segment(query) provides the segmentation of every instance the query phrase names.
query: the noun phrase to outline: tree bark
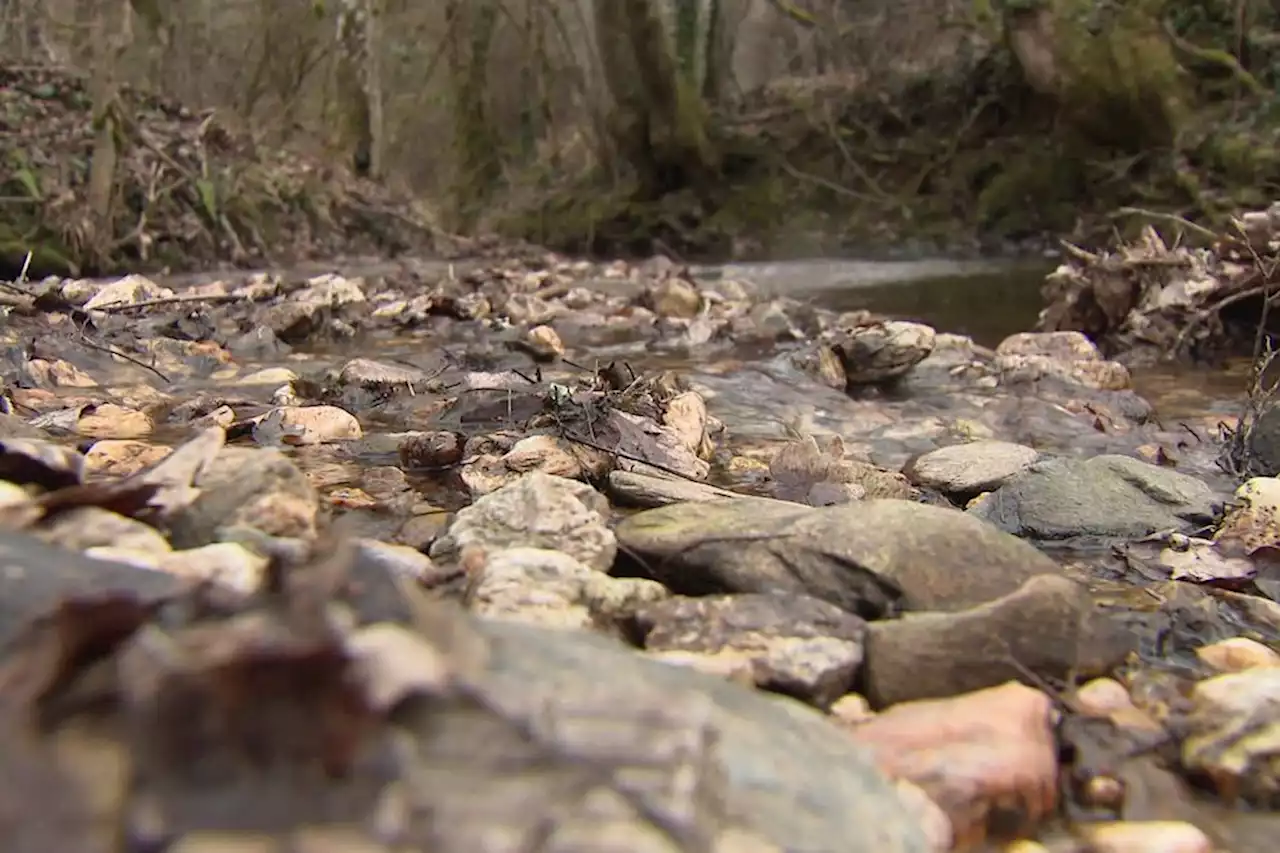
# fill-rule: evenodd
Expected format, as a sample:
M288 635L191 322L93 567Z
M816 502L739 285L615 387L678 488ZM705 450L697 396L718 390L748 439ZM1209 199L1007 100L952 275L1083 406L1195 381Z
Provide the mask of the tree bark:
M89 230L92 255L100 262L107 261L114 234L113 221L116 175L119 157L118 138L120 132L119 61L129 45L132 35L131 19L132 9L127 0L98 0L83 3L79 10L90 18L86 23L88 36L82 47L88 52L92 74L91 91L95 137L90 163L86 200L89 210Z
M383 96L380 67L382 0L345 0L339 13L338 30L337 87L339 108L345 132L344 139L352 148L353 167L357 174L377 180L384 176L384 137Z
M596 0L594 9L598 44L613 105L610 128L616 147L635 174L642 198L654 198L685 187L700 189L709 186L719 171L718 157L709 136L707 116L700 85L682 71L674 37L665 24L657 0ZM705 45L696 45L697 52L705 51Z
M503 161L499 134L494 124L489 102L489 72L490 52L500 9L498 0L450 0L446 12L452 22L462 15L464 26L452 27L454 35L449 44L452 104L454 117L454 150L457 163L457 178L454 184L454 207L463 228L471 226L501 180Z

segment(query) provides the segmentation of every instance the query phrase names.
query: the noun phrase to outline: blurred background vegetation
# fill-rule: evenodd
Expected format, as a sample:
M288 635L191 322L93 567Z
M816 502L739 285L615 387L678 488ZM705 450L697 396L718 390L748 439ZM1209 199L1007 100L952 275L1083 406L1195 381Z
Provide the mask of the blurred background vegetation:
M1057 234L1088 243L1148 222L1217 221L1237 208L1270 204L1280 175L1280 10L1260 0L432 0L0 0L0 54L8 67L57 66L83 70L95 146L84 164L83 195L101 222L129 191L116 163L135 145L126 91L151 90L295 160L349 172L410 199L440 228L456 233L495 232L578 252L623 253L662 251L689 257L875 252L891 247L995 251L1023 247ZM34 151L8 143L6 197L30 191ZM204 169L204 201L242 193Z

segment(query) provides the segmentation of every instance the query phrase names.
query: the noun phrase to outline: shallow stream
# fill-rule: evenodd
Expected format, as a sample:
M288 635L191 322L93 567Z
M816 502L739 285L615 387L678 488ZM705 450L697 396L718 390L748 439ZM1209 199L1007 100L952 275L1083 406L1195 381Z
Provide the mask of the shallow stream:
M940 331L968 335L981 345L994 348L1008 335L1033 329L1042 306L1040 290L1044 278L1056 265L1050 261L961 261L931 260L888 262L816 260L730 265L698 271L748 280L772 293L811 300L814 304L840 311L866 309L889 316L926 323ZM1220 367L1163 365L1133 370L1135 390L1153 404L1158 415L1165 420L1236 414L1248 381L1249 360L1240 358ZM734 404L767 408L776 401L760 396L758 386L748 383ZM718 390L732 398L735 381L730 376L718 383Z

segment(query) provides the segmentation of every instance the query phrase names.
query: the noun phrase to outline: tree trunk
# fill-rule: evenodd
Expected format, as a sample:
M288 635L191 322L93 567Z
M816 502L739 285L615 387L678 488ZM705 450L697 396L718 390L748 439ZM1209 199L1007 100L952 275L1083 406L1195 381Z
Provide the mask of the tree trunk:
M131 40L132 32L131 22L132 10L127 0L99 0L80 4L79 11L89 19L80 21L87 26L88 37L81 46L88 52L92 73L90 89L93 104L94 144L91 156L86 199L89 210L90 255L99 263L108 262L114 234L113 220L116 174L119 156L118 141L120 130L118 65Z
M502 178L503 160L499 134L494 124L489 103L489 72L490 52L500 9L498 0L450 0L446 13L451 21L457 21L459 16L467 16L460 21L465 25L452 27L454 34L449 46L452 105L454 117L454 149L457 165L454 187L454 208L462 228L470 228Z
M643 198L654 198L688 186L698 190L708 188L718 173L718 156L708 134L708 120L699 80L683 72L671 29L680 30L679 15L673 28L666 27L657 0L595 0L596 33L606 81L614 104L609 126L617 149L634 172ZM693 51L705 55L705 44L694 44ZM688 68L697 69L700 64L690 61Z
M1034 3L1008 3L1002 10L1006 40L1030 87L1055 102L1070 127L1095 143L1136 151L1173 145L1185 116L1190 87L1156 15L1142 2L1097 6L1090 0L1040 0Z
M343 141L352 148L353 166L356 174L378 180L384 171L384 143L383 98L380 61L382 0L344 0L339 13L338 30L337 85L338 105L344 128Z

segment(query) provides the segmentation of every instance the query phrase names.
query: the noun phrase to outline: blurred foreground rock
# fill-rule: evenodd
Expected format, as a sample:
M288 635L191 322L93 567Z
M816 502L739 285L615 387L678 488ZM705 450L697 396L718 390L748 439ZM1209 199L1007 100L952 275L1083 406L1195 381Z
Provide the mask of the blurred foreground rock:
M282 567L256 604L235 604L146 569L80 558L18 533L2 532L0 542L8 577L23 577L6 588L6 618L27 621L0 653L0 831L7 851L76 853L160 849L356 850L504 851L509 850L746 851L778 850L923 852L929 848L899 796L860 748L815 712L682 668L649 661L606 638L470 618L447 604L429 602L397 575L384 575L383 586L397 593L360 605L349 575L354 547L322 540L318 559ZM56 571L63 577L56 602L43 579Z

